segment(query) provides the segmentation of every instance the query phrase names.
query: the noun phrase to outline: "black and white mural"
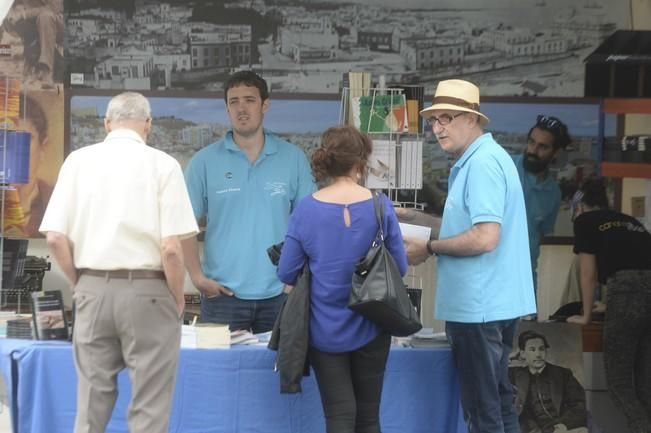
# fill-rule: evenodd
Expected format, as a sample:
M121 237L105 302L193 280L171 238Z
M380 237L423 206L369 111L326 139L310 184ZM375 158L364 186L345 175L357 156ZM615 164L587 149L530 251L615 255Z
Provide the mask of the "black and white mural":
M63 58L64 52L64 31L63 0L1 0L0 5L0 76L7 77L21 81L21 87L26 90L53 90L60 91L62 87L64 64Z
M65 0L67 73L72 86L97 88L155 90L173 89L196 90L220 90L226 77L238 69L255 69L269 81L272 90L287 93L339 93L344 74L350 71L371 71L376 81L383 74L387 83L416 83L425 85L429 94L440 79L461 77L478 83L484 95L583 96L584 58L615 30L631 28L629 3L616 0L498 0L487 2L480 0L402 0L341 0L318 1L305 0L195 1L177 0L158 1L138 0Z

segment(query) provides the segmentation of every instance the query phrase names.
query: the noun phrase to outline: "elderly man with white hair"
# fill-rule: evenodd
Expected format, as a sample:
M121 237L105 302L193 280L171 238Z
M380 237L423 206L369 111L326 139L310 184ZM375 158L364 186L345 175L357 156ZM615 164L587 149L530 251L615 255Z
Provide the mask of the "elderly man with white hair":
M128 421L130 433L167 433L180 341L181 318L184 306L183 285L185 273L181 240L196 235L198 231L180 165L170 156L147 145L146 139L152 127L151 111L148 99L137 93L127 92L116 96L108 104L104 125L108 134L104 141L72 152L63 164L40 228L46 234L48 246L72 286L75 303L74 355L78 378L76 433L104 433L116 400L118 372L128 367L132 384L132 400L129 406Z

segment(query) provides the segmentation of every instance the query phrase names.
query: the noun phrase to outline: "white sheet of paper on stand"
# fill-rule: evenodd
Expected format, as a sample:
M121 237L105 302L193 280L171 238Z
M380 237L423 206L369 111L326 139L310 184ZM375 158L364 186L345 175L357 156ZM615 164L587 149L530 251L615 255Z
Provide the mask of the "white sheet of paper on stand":
M405 189L422 189L422 172L423 160L422 153L423 141L402 141L400 144L401 149L400 153L399 178L398 188Z
M373 150L368 159L368 174L365 183L366 187L372 189L392 189L397 186L396 147L396 142L391 140L373 140Z

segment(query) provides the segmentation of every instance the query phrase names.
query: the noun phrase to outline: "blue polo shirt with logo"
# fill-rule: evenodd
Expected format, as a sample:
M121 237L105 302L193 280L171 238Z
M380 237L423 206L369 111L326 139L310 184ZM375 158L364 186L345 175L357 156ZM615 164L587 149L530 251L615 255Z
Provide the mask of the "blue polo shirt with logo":
M314 192L315 185L309 164L303 150L266 131L264 145L255 163L251 164L246 155L233 141L231 130L223 139L206 147L195 154L188 164L185 172L186 182L194 212L197 218L206 217L206 226L204 242L203 271L206 276L231 289L239 299L268 299L281 293L283 285L277 278L276 270L266 253L267 248L283 240L288 226L289 215L301 198Z
M436 317L441 320L470 323L478 323L516 318L536 312L531 270L526 211L522 189L516 168L511 157L493 138L491 134L487 133L474 140L452 167L449 177L449 188L444 210L440 232L441 239L457 236L471 229L473 225L485 222L494 222L500 224L500 238L497 246L493 251L473 256L458 257L441 254L438 259L436 305Z
M549 174L541 182L536 175L525 170L523 164L524 156L521 154L513 157L521 182L523 190L527 215L530 246L530 252L534 285L536 287L537 279L536 271L540 250L541 236L553 234L556 218L560 207L561 199L561 192L557 182Z

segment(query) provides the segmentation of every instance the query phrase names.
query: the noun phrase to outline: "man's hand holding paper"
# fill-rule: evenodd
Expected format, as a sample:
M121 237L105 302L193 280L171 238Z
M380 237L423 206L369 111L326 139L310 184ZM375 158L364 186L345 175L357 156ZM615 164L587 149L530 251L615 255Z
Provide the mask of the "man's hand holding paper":
M441 223L441 217L435 216L411 209L398 207L394 209L400 223L405 223L413 225L428 227L430 231L429 239L438 239ZM405 234L403 231L403 236L412 236ZM402 229L402 224L401 225L401 231Z

